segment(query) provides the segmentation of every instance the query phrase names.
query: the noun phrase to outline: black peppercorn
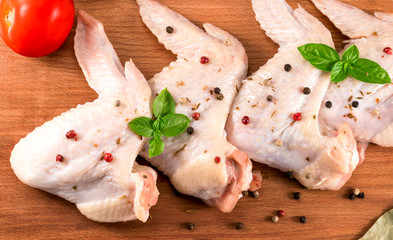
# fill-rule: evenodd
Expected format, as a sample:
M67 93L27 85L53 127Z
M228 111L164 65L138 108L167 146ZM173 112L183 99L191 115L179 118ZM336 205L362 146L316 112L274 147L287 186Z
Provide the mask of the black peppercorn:
M286 172L287 176L290 178L294 178L293 175L294 174L293 170L290 170Z
M194 131L193 127L188 127L187 129L187 133L190 135L191 135L195 132Z
M325 105L327 108L331 108L332 106L332 102L331 101L327 101L325 104Z
M214 93L217 94L218 94L222 91L221 90L219 87L215 87L214 89Z
M350 193L352 194L349 194L348 198L351 200L355 199L356 195L354 193Z
M357 101L353 101L352 103L352 107L357 108L359 106L359 102Z
M301 216L300 219L301 224L302 223L306 223L306 217L305 216Z
M295 192L294 195L294 199L298 200L299 198L300 200L301 194L300 192L299 192Z
M252 191L254 192L250 192L251 197L256 198L260 197L259 196L259 192L257 191Z
M267 97L267 101L270 101L268 102L272 101L273 97L272 95L268 95Z
M244 229L244 224L241 222L237 222L236 225L236 229L240 230L243 229Z
M357 196L362 199L364 199L365 195L364 192L362 192L357 195Z
M188 229L193 231L193 229L194 231L196 227L195 224L191 223L188 223L187 227Z
M307 87L306 87L302 90L303 94L307 95L311 93L311 89Z
M222 93L218 93L220 94L217 94L216 98L220 101L224 99L224 95Z
M290 64L285 64L284 66L284 70L288 72L291 71L292 67Z
M242 191L242 195L245 197L248 196L248 191L244 190L246 191Z
M171 26L167 26L166 28L166 32L170 34L173 33L174 30L173 29Z

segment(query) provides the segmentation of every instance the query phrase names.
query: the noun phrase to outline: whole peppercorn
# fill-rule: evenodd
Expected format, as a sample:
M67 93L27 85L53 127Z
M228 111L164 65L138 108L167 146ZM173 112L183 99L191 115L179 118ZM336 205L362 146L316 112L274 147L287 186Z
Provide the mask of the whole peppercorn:
M364 199L365 195L364 192L362 192L358 194L358 197L362 199Z
M354 200L356 196L354 195L356 194L353 193L349 194L348 198L351 200Z
M270 101L268 102L272 101L273 97L272 95L268 95L267 97L267 101Z
M290 171L289 169L286 173L289 178L294 178L293 173L294 175L294 171L290 169Z
M279 217L278 216L272 216L272 222L276 223L277 221L278 223Z
M277 216L280 217L284 217L285 215L285 211L281 210L277 211Z
M325 104L325 105L327 108L331 108L332 106L332 102L331 101L327 101Z
M166 28L166 32L170 34L173 33L174 29L170 26L167 26Z
M207 56L202 56L200 59L200 63L203 64L207 64L209 62L209 58L205 57Z
M307 87L306 87L302 90L303 94L307 95L311 93L311 89Z
M214 93L217 94L218 94L222 91L221 90L219 87L215 87L214 89Z
M289 64L285 64L284 66L284 70L288 72L292 70L292 66Z
M294 195L294 199L299 200L301 197L301 193L299 192L295 192Z
M250 122L250 118L248 116L244 116L241 121L244 125L248 125Z
M193 112L192 118L195 120L199 120L200 116L200 113L196 112L194 114Z
M300 121L302 118L302 114L300 113L296 113L293 115L293 119L296 121Z
M353 192L356 196L360 194L360 190L357 188L353 190Z
M386 47L386 49L385 47L383 51L388 54L391 55L393 54L392 49L390 47Z
M242 191L242 195L245 197L249 195L248 192L249 191L244 190L246 191Z
M224 99L224 95L222 93L218 93L220 94L217 94L216 99L220 101Z
M66 133L66 138L69 139L75 138L77 135L77 133L73 130L71 130Z
M237 222L236 225L236 229L240 230L244 229L244 224L241 222Z
M187 228L192 231L196 229L196 227L194 223L188 223Z
M221 160L220 157L216 156L214 160L216 164L217 162L217 164L220 163Z
M306 217L305 216L301 216L300 219L301 224L302 223L306 223Z
M191 135L195 132L194 131L193 127L188 127L187 129L187 133L190 135Z
M62 155L58 154L56 157L56 161L59 162L63 162L64 161L64 157Z
M257 198L259 197L259 192L258 191L249 192L252 193L250 195L252 196L250 197Z
M103 159L107 162L112 162L113 161L113 157L111 153L105 153Z
M357 108L359 106L359 102L357 101L353 101L352 103L352 107Z

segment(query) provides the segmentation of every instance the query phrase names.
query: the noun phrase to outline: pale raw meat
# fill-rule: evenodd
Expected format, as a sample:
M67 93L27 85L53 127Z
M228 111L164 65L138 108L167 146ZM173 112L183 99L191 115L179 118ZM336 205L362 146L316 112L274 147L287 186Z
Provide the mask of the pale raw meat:
M11 165L18 178L25 184L50 192L75 203L82 214L91 219L102 222L126 221L136 219L146 221L149 215L149 208L157 202L158 192L155 185L157 173L149 167L136 165L135 160L145 141L131 131L127 126L128 120L140 116L151 116L150 107L151 91L145 79L132 62L127 62L125 72L104 31L102 24L82 11L78 11L78 21L75 38L75 54L89 84L100 96L94 102L81 105L45 123L30 133L17 144L11 154ZM75 130L77 134L77 139L66 139L66 133L70 130ZM102 159L104 153L111 153L114 161L108 162ZM64 162L57 162L56 157L60 153L64 158Z
M323 101L320 113L320 119L323 124L332 129L337 129L341 124L346 123L350 125L357 140L367 143L375 143L381 146L389 147L393 146L393 84L375 84L365 83L349 77L338 84L331 83ZM354 7L335 0L313 0L314 3L343 33L351 38L348 42L347 48L354 44L359 48L361 58L366 58L376 62L388 72L391 77L393 72L393 56L382 51L387 47L393 48L393 37L391 33L393 26L393 14L381 13L376 13L375 17L364 12ZM332 108L326 108L325 104L328 100L332 102ZM357 109L351 105L355 100L359 103Z
M167 87L177 104L176 112L184 114L192 120L190 125L195 131L191 135L185 132L178 136L170 138L164 138L165 144L165 150L161 155L148 159L148 146L147 143L140 154L166 174L179 192L200 198L210 205L216 207L225 212L231 211L240 197L243 190L247 190L252 179L251 162L245 153L238 151L236 147L227 142L224 127L232 101L241 80L245 76L247 68L247 57L241 43L228 33L210 24L204 24L205 32L194 25L182 16L159 3L152 0L137 0L143 21L158 39L162 43L178 57L176 61L172 63L148 81L152 89L154 96ZM223 96L222 100L217 99L218 95L213 92L215 87L219 87ZM208 57L209 62L205 64L199 63L202 56ZM192 115L197 112L201 114L199 120L193 120ZM174 31L170 33L166 32L168 25ZM216 163L215 158L220 157L220 162Z
M348 125L342 125L334 135L326 136L321 135L318 125L318 114L323 97L328 87L330 79L330 74L316 69L303 58L296 48L307 43L323 43L333 47L333 42L329 31L317 20L300 7L294 11L290 8L284 0L252 0L257 19L268 36L280 45L278 53L256 72L251 76L244 80L239 93L235 98L226 128L230 142L249 155L251 159L285 171L293 170L293 176L308 188L317 189L338 189L348 180L359 161L356 142ZM295 113L301 113L302 119L296 122L293 117ZM242 122L244 116L248 116L250 120L249 125ZM285 64L290 64L292 68L289 72L284 70ZM304 94L303 89L307 87L311 90L309 94Z

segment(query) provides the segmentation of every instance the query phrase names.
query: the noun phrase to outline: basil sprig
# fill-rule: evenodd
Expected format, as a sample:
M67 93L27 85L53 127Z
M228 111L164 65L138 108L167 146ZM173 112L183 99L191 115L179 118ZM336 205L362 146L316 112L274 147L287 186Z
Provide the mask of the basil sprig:
M163 135L167 137L171 137L176 136L180 134L186 130L191 120L186 116L182 114L175 114L175 110L176 106L173 98L167 89L165 88L155 99L153 103L153 113L155 117L155 120L147 117L139 117L134 119L130 122L128 124L131 130L137 134L146 137L152 137L149 141L149 158L159 155L163 152L165 144L161 137Z
M303 57L315 67L323 71L331 72L331 81L336 82L341 82L349 75L358 80L368 83L372 83L383 84L392 82L389 75L379 64L373 61L359 57L359 50L354 44L343 53L341 60L337 51L334 49L324 44L319 44L311 43L298 47L298 49Z

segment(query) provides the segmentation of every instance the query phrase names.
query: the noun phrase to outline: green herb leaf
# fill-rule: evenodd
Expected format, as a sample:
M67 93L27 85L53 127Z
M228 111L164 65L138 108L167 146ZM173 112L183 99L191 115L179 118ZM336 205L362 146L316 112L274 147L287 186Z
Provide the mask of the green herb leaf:
M154 138L151 138L149 142L149 147L150 145L149 152L149 158L151 158L161 154L163 152L164 148L165 145L163 140Z
M164 136L169 137L177 136L187 129L188 126L191 120L186 116L182 114L169 114L163 117L163 119L165 124L161 131Z
M167 89L166 87L165 89L160 92L160 93L155 99L153 103L153 113L155 117L164 116L175 112L175 106L176 108L175 102L173 98Z
M381 216L375 223L362 238L358 239L360 240L364 240L385 239L393 239L393 209L392 209Z
M350 75L354 78L367 83L375 83L382 84L389 83L392 81L391 80L388 73L377 63L367 59L360 58L355 64L351 64L351 66L353 66L348 69Z
M336 62L340 61L340 57L336 50L326 45L322 44L318 44L310 43L312 44L308 44L298 47L298 49L303 57L308 61L315 67L323 71L331 71L336 63Z
M160 139L162 135L162 133L157 131L154 131L153 133L153 137L156 139Z
M153 125L153 129L154 131L158 131L162 129L163 128L165 124L163 118L161 116L157 116L159 117L154 121Z
M342 62L344 61L338 61L333 67L331 74L331 81L336 82L340 82L344 80L348 75L348 63Z
M342 58L343 61L351 64L355 64L359 59L359 50L356 45L352 45L343 53Z
M153 120L149 118L145 117L139 117L132 120L132 121L128 123L130 129L137 134L145 137L149 137L153 136Z

